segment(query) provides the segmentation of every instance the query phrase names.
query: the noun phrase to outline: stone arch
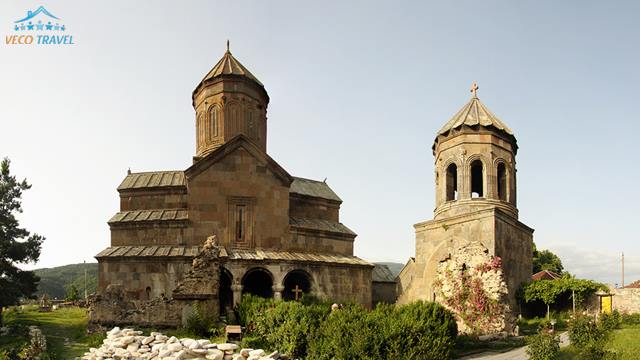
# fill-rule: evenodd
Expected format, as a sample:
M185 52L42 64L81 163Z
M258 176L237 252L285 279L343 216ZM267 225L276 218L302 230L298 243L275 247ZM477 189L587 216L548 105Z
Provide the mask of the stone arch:
M233 293L232 289L233 279L233 274L227 269L223 265L220 268L219 293L218 291L219 297L220 315L226 315L228 311L233 309Z
M207 114L207 128L206 132L209 139L213 139L221 135L220 128L220 120L221 107L215 103L208 107Z
M495 177L495 194L497 199L503 201L509 201L510 197L510 172L508 164L501 158L494 161Z
M471 198L477 197L481 198L486 196L487 191L487 172L486 161L483 156L479 155L469 156L469 158L467 161L467 169L468 177L467 182L469 186L468 190Z
M302 294L309 294L312 292L313 280L311 275L307 272L303 270L299 269L295 269L288 272L285 276L282 282L283 290L282 296L284 300L295 300L299 299Z
M254 267L247 271L242 278L242 294L250 294L266 298L270 298L273 297L273 291L274 277L270 271L261 267Z
M240 131L240 125L242 113L242 106L237 100L233 100L228 102L225 106L225 123L229 128L224 130L228 136L232 136Z
M454 161L449 161L445 163L443 168L444 182L444 187L445 201L450 201L457 200L459 195L460 189L459 185L458 176L460 170L458 164Z

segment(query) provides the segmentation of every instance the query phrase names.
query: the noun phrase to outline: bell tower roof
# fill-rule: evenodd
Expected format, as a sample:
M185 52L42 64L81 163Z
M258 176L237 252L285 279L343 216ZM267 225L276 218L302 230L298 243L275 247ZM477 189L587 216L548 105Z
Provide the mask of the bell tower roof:
M453 130L457 130L465 126L474 128L483 127L495 130L502 133L514 144L514 148L517 149L517 142L513 131L490 110L483 104L477 96L477 90L480 88L474 83L471 88L472 98L438 131L434 145L434 150L436 145L441 137L447 137Z
M242 76L254 81L260 86L264 86L254 75L233 56L229 49L229 43L227 40L227 50L223 56L215 65L206 75L201 82L202 83L208 80L224 75L231 75Z

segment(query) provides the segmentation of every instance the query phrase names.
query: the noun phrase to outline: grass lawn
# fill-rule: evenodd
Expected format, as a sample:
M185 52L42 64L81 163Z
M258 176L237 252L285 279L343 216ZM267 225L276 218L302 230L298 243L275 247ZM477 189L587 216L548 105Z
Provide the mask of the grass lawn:
M27 326L34 325L39 327L47 339L47 351L52 359L73 359L87 351L89 347L96 346L102 343L103 336L99 333L87 337L86 330L88 319L86 309L74 307L61 309L51 312L38 312L36 306L30 306L22 310L16 307L4 313L4 319L5 326L9 326L12 330L8 335L0 337L0 350L7 350L24 346L29 340Z
M39 312L37 306L26 306L23 311L20 307L13 307L3 313L4 326L10 327L11 331L5 336L0 336L0 360L5 360L2 355L2 351L19 350L29 342L28 326L35 325L39 327L47 339L47 352L52 360L67 360L82 356L91 347L98 347L102 345L104 333L95 333L87 337L86 333L88 318L86 309L77 307L65 308L50 312ZM137 330L142 330L147 334L151 331L159 331L168 336L199 338L182 328L176 329L157 329L136 327ZM224 342L224 338L219 337L211 339L215 342ZM6 360L13 360L15 357L10 357Z
M608 349L616 352L619 360L634 360L640 358L640 325L622 325L622 328L614 331L611 335L608 341L607 348ZM561 360L569 360L578 358L578 349L573 346L568 346L561 349Z

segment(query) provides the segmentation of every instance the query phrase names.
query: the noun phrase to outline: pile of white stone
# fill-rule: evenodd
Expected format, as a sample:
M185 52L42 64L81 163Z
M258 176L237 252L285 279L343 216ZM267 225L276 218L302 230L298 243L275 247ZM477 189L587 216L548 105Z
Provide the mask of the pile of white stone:
M86 360L122 360L126 359L133 360L185 360L198 359L221 360L271 360L276 359L287 360L286 356L280 354L276 351L268 355L261 349L242 349L236 352L240 348L235 344L226 343L220 344L214 344L205 339L198 340L186 338L181 339L167 336L157 332L153 332L148 336L144 336L142 332L131 329L122 329L115 327L107 333L107 337L100 348L91 348L81 359Z

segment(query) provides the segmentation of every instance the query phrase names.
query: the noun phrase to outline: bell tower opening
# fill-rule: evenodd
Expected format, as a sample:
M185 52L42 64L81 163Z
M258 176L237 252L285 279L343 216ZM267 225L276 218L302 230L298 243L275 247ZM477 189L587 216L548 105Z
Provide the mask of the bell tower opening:
M484 192L483 194L484 186L484 172L483 168L484 168L482 161L478 160L474 160L471 164L470 168L471 176L471 198L479 198L484 197Z
M507 176L506 167L504 163L499 163L497 167L497 191L499 200L507 201Z
M458 196L457 177L457 165L452 163L447 167L446 172L445 182L446 190L446 201L450 201L457 200Z

